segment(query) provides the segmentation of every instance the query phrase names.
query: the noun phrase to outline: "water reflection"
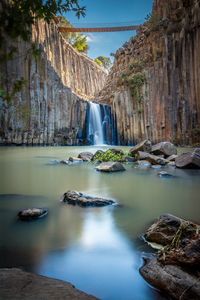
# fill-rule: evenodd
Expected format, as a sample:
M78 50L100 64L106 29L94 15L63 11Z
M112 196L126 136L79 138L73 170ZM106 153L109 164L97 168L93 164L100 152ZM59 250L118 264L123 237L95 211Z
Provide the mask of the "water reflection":
M77 287L102 299L127 299L140 299L142 300L153 299L153 293L138 273L138 269L140 260L133 247L124 236L116 227L111 211L107 209L97 209L96 211L90 210L85 213L81 232L74 244L62 251L54 251L47 256L37 270L40 274L49 276L72 282Z

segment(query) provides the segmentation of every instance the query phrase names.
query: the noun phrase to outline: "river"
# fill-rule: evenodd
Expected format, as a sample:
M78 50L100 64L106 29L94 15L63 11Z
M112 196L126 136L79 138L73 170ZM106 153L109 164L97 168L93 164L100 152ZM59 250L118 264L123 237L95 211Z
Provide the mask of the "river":
M104 174L96 171L93 164L88 163L69 165L56 164L54 160L66 159L70 156L77 156L79 152L86 151L95 152L100 147L0 147L0 267L20 267L29 271L70 282L80 289L105 300L145 300L166 299L165 297L150 287L140 275L138 270L142 263L142 255L152 251L144 244L140 236L154 219L163 213L170 213L200 223L200 203L199 199L200 191L200 170L179 170L168 166L168 171L174 174L174 178L161 178L157 176L158 169L138 169L135 164L126 165L126 172L110 174ZM75 207L64 204L59 201L62 194L70 189L114 199L122 205L120 207L84 208ZM49 207L49 214L46 218L32 222L23 222L16 219L17 211L28 207ZM128 147L120 147L127 151Z

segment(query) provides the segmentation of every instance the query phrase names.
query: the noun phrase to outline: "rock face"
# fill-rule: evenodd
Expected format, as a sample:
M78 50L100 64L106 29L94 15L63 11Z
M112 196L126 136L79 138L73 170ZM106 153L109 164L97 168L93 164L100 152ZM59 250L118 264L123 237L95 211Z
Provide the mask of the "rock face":
M26 80L23 88L12 99L9 103L0 100L0 144L26 144L30 145L39 144L54 144L73 145L86 143L87 119L89 108L88 102L83 100L94 99L97 93L103 86L107 75L100 67L85 55L79 53L69 44L64 39L58 31L57 26L54 22L50 24L40 21L32 29L32 42L36 43L36 47L42 52L38 57L34 57L31 53L31 43L19 42L14 45L17 49L16 57L6 63L1 63L1 80L0 84L7 90L11 92L13 88L14 83L22 78ZM8 40L8 48L11 45Z
M22 220L33 220L41 218L47 215L48 213L48 209L42 208L28 208L30 209L25 209L21 211L18 213L18 217Z
M82 207L86 207L91 206L100 207L114 204L115 203L113 200L96 197L90 196L79 192L73 191L67 191L63 196L62 201L69 204L73 205L77 205Z
M115 61L105 85L98 98L104 103L108 103L112 106L117 118L118 140L120 144L132 144L145 139L149 139L153 142L159 142L165 140L180 144L194 144L200 142L200 66L199 50L200 46L200 4L198 0L170 0L166 1L160 0L155 0L153 10L152 17L138 31L138 35L134 37L115 53Z
M181 168L200 168L200 148L198 148L193 151L193 152L184 153L177 157L175 160L176 167Z
M118 162L104 162L102 163L96 167L96 170L102 172L115 172L124 171L126 170L123 165L122 163Z
M0 269L0 295L1 299L8 300L12 299L15 300L47 300L45 299L52 300L58 299L67 300L93 300L98 299L78 290L74 286L69 283L63 281L50 278L30 273L25 272L19 269L11 268L13 269Z

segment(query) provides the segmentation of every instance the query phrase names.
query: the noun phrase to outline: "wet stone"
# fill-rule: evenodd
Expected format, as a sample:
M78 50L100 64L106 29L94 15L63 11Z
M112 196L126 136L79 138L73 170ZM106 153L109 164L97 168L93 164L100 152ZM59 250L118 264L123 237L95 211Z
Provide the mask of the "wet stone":
M110 199L107 199L89 195L80 192L74 191L69 191L65 193L64 194L61 200L62 202L70 204L75 206L76 205L83 207L90 207L88 206L96 207L100 207L109 205L116 204L116 202Z
M29 208L27 209L21 210L18 214L19 219L24 220L33 220L38 219L44 217L48 214L48 209L46 208Z

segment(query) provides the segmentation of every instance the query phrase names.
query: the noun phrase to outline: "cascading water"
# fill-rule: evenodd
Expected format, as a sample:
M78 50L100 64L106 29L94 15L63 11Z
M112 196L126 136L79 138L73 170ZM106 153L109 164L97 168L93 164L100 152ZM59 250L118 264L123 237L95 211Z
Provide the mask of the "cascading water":
M93 102L89 102L89 130L88 135L89 133L89 139L92 140L93 144L95 145L104 144L104 139L103 128L101 111L100 104L95 103Z

